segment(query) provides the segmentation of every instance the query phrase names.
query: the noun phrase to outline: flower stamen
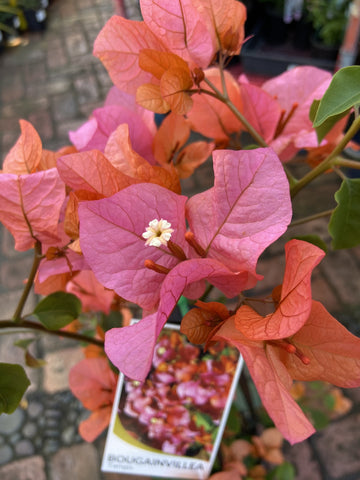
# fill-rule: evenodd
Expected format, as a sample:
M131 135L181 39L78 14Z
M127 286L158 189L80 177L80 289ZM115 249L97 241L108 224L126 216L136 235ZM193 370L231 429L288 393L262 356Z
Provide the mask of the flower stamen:
M190 231L187 231L185 234L185 239L189 244L201 257L205 257L206 256L206 252L203 247L199 244L195 238L194 233Z
M144 265L145 267L158 273L164 274L168 274L170 271L170 269L156 263L152 260L150 259L146 259L144 263Z
M298 348L287 340L268 340L267 343L282 349L286 351L287 353L292 354L299 358L304 365L309 365L311 361L308 357L301 352Z
M170 240L169 240L167 244L168 249L170 250L173 255L181 261L183 261L187 260L187 258L182 248L178 245Z

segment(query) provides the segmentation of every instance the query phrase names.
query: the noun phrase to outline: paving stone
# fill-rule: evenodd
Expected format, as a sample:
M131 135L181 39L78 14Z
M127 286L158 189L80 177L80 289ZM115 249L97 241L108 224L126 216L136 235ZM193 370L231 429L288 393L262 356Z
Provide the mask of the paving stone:
M88 52L88 45L85 37L83 33L78 31L67 34L65 40L67 51L70 57L80 56Z
M52 393L68 389L68 375L71 367L83 359L83 354L80 348L77 347L73 348L69 348L48 353L43 357L47 364L43 367L44 375L43 387L46 392Z
M345 393L356 405L360 405L360 388L358 387L359 388L354 388L346 389Z
M45 64L42 62L38 62L30 65L26 65L24 68L25 82L26 84L35 83L41 82L42 83L46 81L46 71Z
M79 119L80 118L75 119L65 120L61 122L58 122L56 126L57 130L57 135L58 137L63 139L61 146L72 143L69 140L69 132L77 130L87 119L87 116L83 116L83 118Z
M43 406L41 403L34 401L30 401L28 405L27 412L30 418L37 419L42 414L43 410Z
M336 291L331 288L325 278L321 274L316 268L312 276L311 286L312 288L312 295L313 299L321 302L326 308L329 312L337 312L341 307L340 301Z
M36 435L37 431L37 427L35 423L29 422L24 427L22 431L25 437L32 438Z
M90 103L98 100L99 94L96 80L93 74L89 74L88 72L80 75L75 80L74 84L77 98L79 105Z
M42 141L44 147L44 142L50 139L54 136L54 131L52 123L52 118L49 110L41 110L30 114L28 119L32 124L35 128L39 135Z
M62 47L56 49L54 49L50 52L47 55L47 65L50 70L58 70L65 66L67 62L67 57L66 53Z
M59 94L63 94L67 92L72 89L72 83L71 79L67 76L63 75L55 75L57 76L52 76L48 81L46 88L47 93L51 96Z
M32 100L35 98L41 98L46 90L47 86L47 82L46 81L44 82L40 82L32 83L26 86L26 98Z
M0 415L0 429L1 433L9 435L19 430L23 423L25 417L24 412L21 408L17 408L13 413L9 415L5 414Z
M9 437L9 441L12 445L16 445L16 444L21 438L21 434L18 430L18 432L16 432Z
M16 461L0 468L0 476L1 480L46 480L45 467L45 463L43 458L39 456L36 456Z
M0 272L0 280L2 285L6 285L7 289L11 290L23 287L27 277L30 271L33 261L31 257L27 255L27 257L16 259L12 259L10 263L10 261L2 262Z
M0 447L0 465L6 464L7 463L12 459L13 453L11 447L8 445L4 445ZM1 473L1 468L0 471Z
M34 446L32 442L28 440L22 440L18 442L17 442L15 446L15 453L19 456L30 456L34 454L35 450Z
M296 469L296 480L322 480L321 472L319 466L317 462L314 458L314 455L308 442L304 442L288 447L285 451L285 456L286 460L293 464Z
M91 8L94 4L92 0L77 0L77 2L76 2L78 10L80 11L87 8Z
M27 99L20 102L16 102L12 104L7 105L3 105L1 111L1 116L5 118L27 118L27 116L37 110L42 110L48 108L50 104L50 101L45 91L43 96L38 97L33 99ZM20 133L20 127L19 130Z
M314 442L315 447L322 463L326 469L330 478L339 479L344 475L355 474L360 471L360 458L359 454L360 436L360 414L358 413L347 417L341 420L332 422L325 430L318 433Z
M5 293L1 293L0 295L1 315L1 319L8 319L12 318L19 300L22 293L22 289L11 291ZM36 303L35 296L32 292L30 294L24 308L24 314L29 313L34 310Z
M285 260L283 255L276 257L270 258L266 258L260 261L257 268L258 273L264 276L263 280L259 281L255 289L251 289L251 296L262 296L266 295L271 294L273 288L282 283L285 264Z
M103 101L97 101L99 102L85 103L79 107L80 111L85 118L87 118L91 116L94 110L103 106Z
M3 90L1 95L1 99L4 104L13 103L11 102L17 101L23 98L25 94L25 86L24 86L22 74L17 74L13 76L12 83L6 86Z
M100 62L93 66L96 72L97 78L101 86L106 87L107 87L106 93L102 95L104 99L109 88L113 86L113 84L105 68Z
M61 2L59 10L59 12L64 19L65 17L65 19L74 15L76 15L76 2Z
M14 238L10 232L2 225L0 226L2 234L1 243L1 255L6 257L9 258L22 258L26 255L28 255L28 253L21 252L21 253L17 251L14 249L15 243Z
M18 131L19 129L19 119L18 117L8 118L4 118L0 117L0 131L8 130L13 131Z
M91 66L99 62L99 58L98 60L92 53L92 45L88 53L85 53L81 55L72 57L70 65L77 69L86 67Z
M62 121L74 118L77 114L78 111L77 102L75 98L74 93L70 91L66 91L66 92L52 97L52 106L55 120L61 123Z
M3 131L2 134L2 143L1 148L4 153L5 151L4 156L8 153L18 139L18 133L13 131Z
M100 480L100 462L96 448L91 444L82 444L67 448L63 448L53 456L50 463L51 480L57 480L73 479L80 480Z
M340 300L345 304L349 305L359 303L360 293L360 281L359 283L360 272L355 258L352 254L351 250L338 250L336 251L329 251L327 255L318 267L320 271L322 271L329 284L338 292ZM352 275L348 275L350 271Z

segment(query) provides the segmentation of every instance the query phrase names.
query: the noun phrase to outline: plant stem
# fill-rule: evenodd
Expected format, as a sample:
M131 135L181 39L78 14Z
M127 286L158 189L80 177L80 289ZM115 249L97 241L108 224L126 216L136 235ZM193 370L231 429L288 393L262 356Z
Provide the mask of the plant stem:
M360 128L360 117L358 117L353 123L337 146L334 149L325 160L303 177L304 178L299 179L297 183L291 187L291 196L292 198L303 188L309 183L334 165L338 165L338 160L337 158L341 153L349 142L354 136Z
M27 320L20 319L16 323L11 320L0 320L0 329L20 329L35 330L44 333L73 339L80 342L84 342L93 344L102 347L104 346L104 342L101 340L87 336L88 335L79 334L75 332L71 332L62 330L49 330L47 329L39 323Z
M302 218L294 221L288 226L291 227L303 224L320 218L331 215L333 213L334 209L330 209L326 211L325 211L315 214Z
M260 146L265 147L269 146L262 137L253 127L246 119L231 101L228 96L226 92L222 93L212 82L205 77L204 81L215 93L215 97L223 103L228 106L228 107L236 117L245 127L254 139ZM204 89L202 93L209 94L209 92Z
M17 323L21 322L21 315L27 299L32 288L33 284L40 262L42 258L41 251L41 243L38 241L36 241L34 247L34 257L33 262L29 276L26 283L22 294L17 307L13 316L13 322Z
M359 161L351 160L340 157L339 157L334 161L334 165L339 166L337 167L342 167L356 169L360 169L360 163Z
M209 284L206 289L202 296L198 299L201 301L205 301L212 290L214 288L213 285Z

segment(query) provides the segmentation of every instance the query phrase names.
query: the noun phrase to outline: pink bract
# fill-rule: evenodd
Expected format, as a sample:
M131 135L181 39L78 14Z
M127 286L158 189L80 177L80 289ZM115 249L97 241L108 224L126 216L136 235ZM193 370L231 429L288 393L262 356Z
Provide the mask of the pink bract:
M137 153L148 160L151 164L155 163L152 152L153 133L144 120L144 117L140 115L138 111L140 107L133 110L118 104L113 105L107 105L93 111L91 118L76 131L69 132L70 139L79 151L85 151L95 149L104 152L107 142L110 136L120 124L128 124L130 141Z
M96 279L92 271L88 270L82 270L66 285L66 291L75 295L81 300L83 311L99 311L108 314L110 311L111 306L114 299L114 293L110 290L104 288Z
M178 195L162 187L152 184L135 184L106 199L90 202L82 202L79 207L80 227L80 242L83 253L99 281L106 287L112 289L121 296L150 311L158 304L160 289L164 276L145 267L144 262L149 259L167 268L171 269L178 263L178 259L171 255L165 247L161 248L145 246L145 240L142 236L150 222L154 219L164 218L176 228L172 236L172 240L188 252L189 248L185 241L185 207L186 197Z
M22 251L32 248L37 240L41 242L49 242L58 240L57 234L60 211L65 198L65 187L56 169L52 169L23 175L9 174L0 174L0 219L8 230L12 233L15 239L15 249Z
M216 151L214 155L215 184L213 188L191 198L186 207L186 218L197 242L204 249L208 264L211 257L215 261L209 271L206 265L203 279L212 277L212 283L230 297L245 289L254 286L259 278L255 271L257 260L262 251L285 231L291 217L291 210L288 183L279 160L270 149L259 149L247 152ZM180 246L188 259L197 259L194 268L207 264L185 241L185 198L156 185L138 183L123 190L109 198L91 202L82 202L79 209L81 247L86 259L100 282L128 300L137 303L146 310L151 310L158 305L160 288L166 276L143 266L146 259L169 269L173 269L180 261L166 246L159 248L146 246L142 234L153 219L166 219L174 230L171 241ZM182 281L187 287L187 278L178 277ZM104 235L108 241L103 242Z
M144 338L130 332L143 329L138 325L108 332L106 338L106 350L112 361L122 371L132 378L144 379L149 368L156 339L181 295L197 299L203 287L203 281L207 280L230 297L254 286L260 277L255 272L256 263L263 250L284 232L291 218L291 210L288 183L280 162L271 149L259 149L245 152L217 151L214 155L215 184L213 188L191 198L186 207L186 217L196 240L204 250L207 258L201 258L185 241L185 198L168 191L156 185L142 184L134 185L107 199L91 202L83 202L80 207L80 231L81 247L86 259L97 277L107 288L113 289L120 295L150 311L158 306L158 312L142 320L147 331L146 346L142 343ZM182 248L187 258L181 262L165 246L160 248L145 246L142 234L151 220L161 218L170 222L174 231L171 240ZM169 269L169 273L159 273L143 266L147 259ZM107 242L102 241L105 235Z
M316 147L318 143L317 137L309 117L310 108L313 101L322 97L331 80L330 72L312 66L298 66L265 82L260 88L250 84L240 76L240 80L244 105L244 113L246 117L259 133L264 135L265 139L284 162L289 160L300 150L304 148ZM280 124L285 121L284 126Z

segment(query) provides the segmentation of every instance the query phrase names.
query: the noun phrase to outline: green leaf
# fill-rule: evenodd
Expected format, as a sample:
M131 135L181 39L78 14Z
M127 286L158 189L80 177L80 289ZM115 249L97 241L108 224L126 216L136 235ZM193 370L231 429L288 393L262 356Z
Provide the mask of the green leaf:
M296 472L294 467L291 463L287 462L285 462L280 465L276 467L272 470L270 475L266 478L273 480L271 479L278 480L294 480L295 478Z
M347 114L349 110L346 110L345 112L332 116L327 119L319 125L320 126L315 127L317 135L318 141L320 143L338 121L342 119ZM314 100L311 106L309 116L311 121L314 122L320 105L321 100Z
M31 354L28 350L28 347L35 341L34 337L29 339L22 339L15 342L14 341L14 345L25 350L24 356L26 365L32 368L37 368L41 367L46 364L46 360L38 359Z
M314 426L316 430L320 430L328 426L330 420L327 414L324 412L310 408L309 409L309 413L310 411L311 418L313 421Z
M347 178L344 179L340 188L335 194L335 199L338 204L331 217L328 229L333 240L332 245L334 249L351 248L359 244L360 242L360 179L351 179Z
M312 104L310 108L309 115L309 117L312 123L313 123L316 117L319 107L320 103L320 99L315 99Z
M179 309L182 316L185 316L186 312L187 314L189 310L189 304L187 298L183 296L181 296L177 304Z
M77 318L81 312L81 302L75 295L64 292L56 292L51 294L45 298L38 304L32 314L49 330L57 330L67 325Z
M22 366L15 364L0 363L0 414L3 413L9 414L13 413L18 406L26 390L30 384L30 382Z
M331 394L330 393L326 395L325 395L324 399L324 403L327 409L328 408L329 410L333 410L335 406L336 401L335 397Z
M35 340L34 338L31 338L27 339L21 339L14 342L14 345L19 347L25 350L26 350L31 343Z
M46 363L46 361L42 359L38 359L32 355L29 351L26 351L25 354L25 359L26 365L32 368L39 368L45 365Z
M318 236L309 234L310 235L305 235L292 237L292 238L305 241L319 247L320 248L326 253L327 253L327 246L325 242Z
M360 82L360 66L354 65L353 66L345 67L335 73L329 86L321 100L316 113L313 124L315 128L317 128L332 117L339 115L344 115L354 106L360 103L360 90L359 86Z
M121 312L116 311L112 311L107 315L103 313L101 317L100 325L101 327L105 332L113 328L115 328L123 326L123 316Z

